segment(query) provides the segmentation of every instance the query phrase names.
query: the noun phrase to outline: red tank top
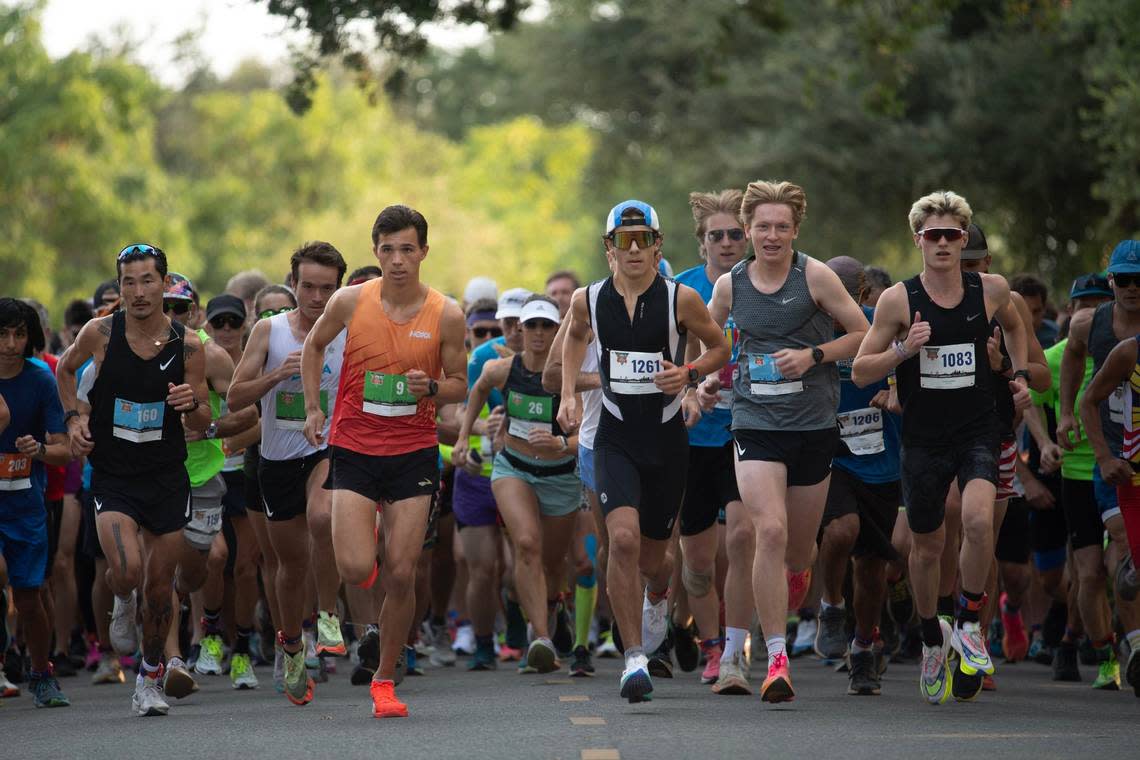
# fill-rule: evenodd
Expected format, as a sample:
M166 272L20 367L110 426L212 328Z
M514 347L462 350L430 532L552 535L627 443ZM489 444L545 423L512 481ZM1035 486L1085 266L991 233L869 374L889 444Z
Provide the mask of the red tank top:
M347 330L337 403L331 428L330 444L368 455L389 457L438 445L435 402L427 397L417 401L407 391L405 374L416 368L434 379L442 379L442 362L440 352L440 320L445 300L442 294L430 288L420 311L410 321L399 323L391 320L383 309L381 298L383 277L363 284Z

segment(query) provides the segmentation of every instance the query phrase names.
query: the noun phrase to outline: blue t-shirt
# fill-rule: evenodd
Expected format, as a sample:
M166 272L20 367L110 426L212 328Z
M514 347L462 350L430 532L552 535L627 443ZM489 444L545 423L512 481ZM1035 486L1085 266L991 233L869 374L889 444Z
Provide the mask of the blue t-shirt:
M488 361L500 358L494 347L498 345L505 345L506 341L504 337L500 336L489 341L477 347L472 354L468 366L467 374L469 391L472 388L481 375L484 366ZM499 389L492 389L488 398L488 404L491 409L505 404Z
M732 382L738 356L739 348L738 331L730 314L724 328L725 335L729 338L732 352L729 364L720 371L722 395L715 408L703 414L698 423L689 430L690 445L704 447L720 447L728 444L731 439L731 396ZM714 283L709 281L703 264L684 271L675 277L675 281L695 289L706 305L711 302Z
M852 452L863 452L834 458L833 464L864 483L879 484L897 481L900 477L900 418L896 415L870 406L871 399L878 393L889 388L887 380L883 379L864 388L857 387L851 380L852 359L837 362L840 380L840 400L837 414L842 438ZM863 305L863 311L869 322L873 321L874 310Z
M42 461L30 459L19 453L14 441L21 436L32 435L37 441L46 442L47 435L65 432L62 407L58 394L56 382L50 371L41 365L27 361L19 374L11 379L0 379L0 391L11 413L11 422L0 436L0 453L4 454L3 471L0 476L0 519L5 523L8 534L14 526L27 540L38 541L46 529L46 513L44 505L44 493L46 486L46 472Z

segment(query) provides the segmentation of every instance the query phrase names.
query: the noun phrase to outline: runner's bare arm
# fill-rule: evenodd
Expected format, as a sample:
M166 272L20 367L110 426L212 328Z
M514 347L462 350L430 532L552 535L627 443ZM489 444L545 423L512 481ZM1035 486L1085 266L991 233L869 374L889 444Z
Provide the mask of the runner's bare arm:
M326 349L347 326L355 309L361 287L357 286L338 290L329 300L322 315L318 318L306 337L302 349L300 372L307 414L320 409L320 387Z
M439 381L437 394L432 398L437 405L462 402L467 394L467 358L465 342L466 326L462 310L453 302L447 300L440 321L441 340L440 345L443 380ZM409 385L412 379L409 375Z
M999 305L995 313L996 318L1005 335L1006 348L1010 356L1013 372L1027 370L1028 337L1029 329L1028 324L1022 320L1011 297L1011 292L1005 279L999 275L990 275L982 274L988 292ZM1009 387L1013 394L1014 407L1018 410L1023 410L1031 403L1027 380L1019 375L1009 382Z
M1027 343L1027 368L1030 374L1029 387L1040 394L1048 391L1052 384L1052 376L1043 350L1032 328L1032 315L1021 294L1011 290L1011 299L1023 323L1026 327Z
M1130 481L1132 470L1130 465L1112 454L1104 435L1100 414L1100 406L1115 390L1122 383L1128 381L1137 363L1137 341L1132 337L1117 344L1109 354L1101 368L1093 377L1080 400L1079 413L1086 437L1092 449L1104 480L1113 485L1123 485Z
M103 356L110 333L111 316L88 321L80 330L74 342L62 355L57 365L56 377L61 403L65 412L77 409L77 372L87 360L93 358L97 361Z
M234 374L235 368L231 355L212 340L205 343L207 377L211 388L222 397L226 396ZM217 437L231 437L256 425L258 418L256 407L251 406L236 412L228 411L215 420L217 427Z
M465 462L469 443L469 438L473 433L482 434L475 430L478 418L492 390L497 388L501 389L505 383L513 360L505 358L490 360L484 364L480 376L471 389L462 412L461 422L453 452L453 460L459 467Z
M809 259L806 273L809 289L818 306L830 315L845 330L847 334L819 346L823 353L823 362L833 362L854 357L870 327L865 315L860 307L847 291L836 273L826 265L814 259Z
M579 288L575 292L566 318L570 323L565 332L563 347L561 388L570 388L575 384L584 360L590 331L586 288ZM581 413L576 395L563 394L558 415L558 422L564 431L576 431L581 421Z
M0 395L0 434L4 431L10 423L11 419L10 410L5 400Z
M268 351L268 345L271 328L268 320L261 320L255 324L241 358L234 372L227 394L227 405L231 411L239 411L254 404L282 379L280 371L264 372Z
M699 294L693 289L684 285L678 285L678 315L681 326L701 342L704 350L691 364L697 371L698 375L702 377L718 372L731 359L731 347L720 323L714 320ZM684 381L688 381L688 370L682 366Z
M903 332L907 335L902 352L911 355L929 340L930 330L928 324L919 320L912 324L908 313L909 305L904 283L898 282L883 292L875 310L874 318L869 330L861 342L852 367L852 380L858 387L865 387L884 378L904 360L903 354L892 344Z
M571 321L568 314L560 324L550 349L542 377L543 387L547 392L561 394L562 388L563 349L566 333L570 327ZM580 392L601 388L600 374L596 372L579 372L574 390Z
M1062 357L1060 372L1060 385L1059 389L1060 413L1056 432L1058 443L1063 449L1072 450L1075 446L1077 441L1072 437L1078 435L1075 407L1076 398L1085 376L1088 351L1087 343L1095 309L1083 309L1076 312L1070 320L1070 331Z
M184 382L180 385L169 384L167 404L175 410L183 413L184 425L191 430L204 431L209 425L212 419L206 379L205 356L202 344L197 334L187 330L183 335L184 355Z

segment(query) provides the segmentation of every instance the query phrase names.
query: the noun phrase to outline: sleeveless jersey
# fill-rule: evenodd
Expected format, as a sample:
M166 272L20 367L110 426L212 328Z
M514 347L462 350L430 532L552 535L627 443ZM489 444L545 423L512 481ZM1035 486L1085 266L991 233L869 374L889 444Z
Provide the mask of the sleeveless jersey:
M185 381L183 326L172 321L165 343L156 357L146 361L133 352L126 338L126 313L119 311L112 316L111 330L104 359L88 395L91 408L89 423L95 446L88 460L97 472L119 477L129 477L160 471L179 471L185 476L186 447L181 415L167 405L168 383L181 384Z
M708 412L703 413L700 419L689 431L690 445L702 447L719 447L728 444L731 439L729 430L732 420L731 410L734 384L740 344L739 333L730 314L723 328L724 334L730 340L731 353L729 363L719 371L721 387L718 400L714 408ZM711 302L715 283L708 279L704 263L678 274L675 280L681 284L687 285L697 291L707 306Z
M904 283L908 297L909 315L919 312L931 328L930 340L914 356L902 362L896 370L898 396L903 409L902 440L904 444L939 446L972 434L995 429L995 407L992 372L988 361L987 340L991 335L981 279L978 273L962 272L964 294L960 303L951 308L942 308L931 299L917 275Z
M755 288L748 275L748 266L754 257L741 261L731 269L732 295L732 316L740 336L739 363L733 387L732 429L805 431L835 428L839 397L838 369L834 363L828 363L812 367L800 378L791 381L780 373L772 355L782 349L816 347L833 339L834 319L818 307L811 295L806 278L807 254L796 251L784 284L772 294L762 293Z
M1129 380L1123 384L1125 390L1124 397L1124 415L1122 445L1120 456L1131 464L1134 473L1140 474L1140 357L1133 367ZM1135 340L1140 351L1140 335L1136 335ZM1137 476L1133 475L1134 485L1137 480Z
M283 461L303 458L320 450L310 445L303 435L305 416L305 402L300 374L287 378L271 388L261 399L262 431L259 454L261 458L273 461ZM326 348L320 386L321 406L326 412L326 441L331 420L337 407L337 391L344 351L345 335L343 330ZM288 320L289 313L282 313L269 318L270 332L265 367L266 372L278 368L290 354L301 349L304 342L296 340Z
M223 467L225 457L220 439L204 439L187 443L187 455L185 464L192 488L196 488L211 480ZM222 414L222 399L211 386L208 390L212 419L216 421ZM204 330L198 330L197 333L202 343L204 352L210 337Z
M614 285L612 276L589 286L587 299L590 323L595 335L595 351L602 383L602 403L605 410L619 421L653 426L671 420L681 409L681 395L663 395L654 384L653 377L663 369L662 359L678 365L684 365L686 336L679 328L676 311L677 283L658 274L648 288L638 296L631 321L624 298Z
M1087 342L1088 351L1093 360L1094 373L1100 370L1111 351L1119 341L1113 329L1114 303L1110 301L1097 307L1093 317ZM1122 427L1126 416L1125 412L1127 408L1124 402L1124 396L1127 382L1115 389L1109 397L1099 405L1103 433L1106 443L1114 456L1119 455L1121 450L1123 433Z
M418 313L406 322L394 322L384 310L381 300L383 277L363 284L346 333L344 363L341 373L339 398L330 441L334 445L371 456L394 456L438 445L435 402L427 396L417 401L407 389L406 372L417 368L433 379L442 379L442 361L440 353L440 320L446 297L431 287Z
M600 418L602 405L602 391L599 387L582 393L582 414L578 442L579 446L593 450L595 437ZM596 338L587 345L587 351L580 372L589 373L599 372L597 350L595 344Z
M560 395L547 393L542 387L542 371L532 372L525 367L522 354L517 354L512 357L509 373L503 391L506 400L507 420L507 431L510 436L527 440L531 429L539 429L556 436L565 435L557 421Z
M900 477L900 422L897 415L871 406L870 401L881 391L889 389L886 378L861 389L851 381L852 359L836 362L840 380L840 399L837 417L841 439L850 453L837 454L832 464L866 483L879 484L897 481ZM864 306L863 311L869 322L873 320L874 309Z

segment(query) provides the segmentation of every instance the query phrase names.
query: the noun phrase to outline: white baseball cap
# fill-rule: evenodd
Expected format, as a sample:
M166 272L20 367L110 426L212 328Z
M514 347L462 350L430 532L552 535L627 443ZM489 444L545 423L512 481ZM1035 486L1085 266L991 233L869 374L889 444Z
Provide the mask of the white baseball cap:
M520 323L524 324L533 319L545 319L550 321L557 325L560 323L560 317L558 309L556 305L543 299L536 299L525 304L522 309L519 319Z
M464 302L469 305L483 299L498 300L498 291L496 282L488 277L478 276L473 278L466 284L463 297Z
M512 288L503 292L498 301L498 307L495 317L496 319L513 318L519 318L524 303L533 293L525 288Z

